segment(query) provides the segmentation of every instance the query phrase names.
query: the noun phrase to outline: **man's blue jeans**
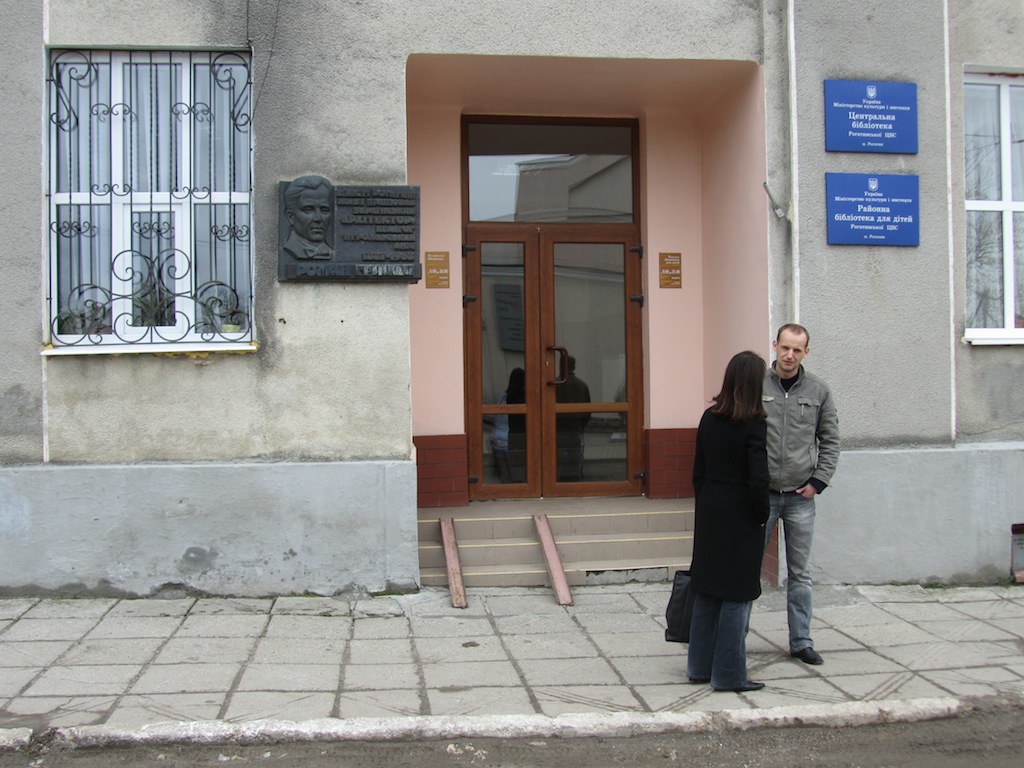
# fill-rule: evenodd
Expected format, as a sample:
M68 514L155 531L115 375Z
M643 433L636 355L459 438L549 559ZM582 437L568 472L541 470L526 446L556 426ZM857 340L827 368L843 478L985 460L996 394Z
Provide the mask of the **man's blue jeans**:
M745 643L752 602L735 602L727 601L696 591L694 601L688 649L687 672L689 678L697 680L709 679L712 686L717 689L732 689L748 684Z
M810 559L815 513L815 501L813 497L808 499L797 493L770 491L770 515L766 528L766 548L777 521L781 520L784 534L788 574L787 581L787 604L790 652L797 652L805 648L813 647L810 630L812 614L812 584L810 568Z

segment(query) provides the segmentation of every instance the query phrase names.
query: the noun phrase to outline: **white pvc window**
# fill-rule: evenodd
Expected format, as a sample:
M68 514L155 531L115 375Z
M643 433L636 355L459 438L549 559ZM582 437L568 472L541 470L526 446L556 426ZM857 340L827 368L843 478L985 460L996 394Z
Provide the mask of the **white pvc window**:
M125 52L59 51L52 55L49 80L50 154L50 251L48 303L49 353L183 350L184 346L206 348L250 346L253 339L251 212L250 66L248 56L237 53Z
M967 248L966 338L973 343L1024 343L1024 78L1008 76L967 75L964 88L966 244Z

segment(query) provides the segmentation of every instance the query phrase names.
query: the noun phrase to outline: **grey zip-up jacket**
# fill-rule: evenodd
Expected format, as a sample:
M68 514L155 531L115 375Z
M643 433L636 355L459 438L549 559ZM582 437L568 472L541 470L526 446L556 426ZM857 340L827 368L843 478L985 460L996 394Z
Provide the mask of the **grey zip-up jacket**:
M828 484L836 468L840 452L840 442L837 411L828 386L820 379L800 368L799 378L787 394L773 365L764 378L762 401L768 416L767 448L771 491L792 491L812 481L819 492Z

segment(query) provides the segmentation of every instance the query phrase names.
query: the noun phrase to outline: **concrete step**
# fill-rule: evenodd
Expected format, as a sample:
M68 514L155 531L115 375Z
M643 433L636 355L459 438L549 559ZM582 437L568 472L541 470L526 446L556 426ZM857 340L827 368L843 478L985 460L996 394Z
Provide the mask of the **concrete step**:
M533 513L547 515L569 584L587 584L588 576L605 572L664 569L666 580L676 568L688 567L692 550L692 498L657 502L640 499L573 499L569 500L486 503L447 510L420 510L420 552L421 580L424 585L447 585L447 578L439 520L440 516L452 515L458 543L463 577L465 586L546 585L549 579L533 523Z
M464 569L470 566L522 564L538 564L542 566L544 562L537 536L496 539L463 539L457 526L456 532L461 563ZM421 567L441 567L445 565L443 545L439 543L421 541L419 547Z
M543 564L536 566L478 566L469 571L463 570L463 582L466 587L515 586L550 586L547 572ZM446 569L442 568L421 568L421 581L424 586L448 586Z
M471 540L518 538L533 537L534 527L531 515L518 515L516 516L477 517L461 516L452 516L457 536L461 539ZM440 516L424 517L422 513L418 523L419 539L421 543L441 540L439 521Z
M692 549L692 532L641 534L607 534L561 535L552 523L552 529L559 554L566 570L571 563L642 559L648 558L689 559ZM464 539L459 535L458 542L461 564L464 569L485 565L543 564L544 560L537 538L477 539ZM438 542L420 543L420 567L444 567L444 546Z
M687 558L644 558L568 564L565 568L566 579L571 586L578 586L590 583L613 583L618 580L616 574L622 574L622 581L629 572L635 572L642 581L670 581L676 569L689 569L691 559ZM489 565L477 566L463 570L464 587L513 586L551 586L547 571L543 564L515 564L502 566ZM447 586L447 574L444 566L421 568L421 581L424 586Z
M468 539L529 537L533 535L532 515L546 514L553 528L566 534L687 531L693 529L693 499L646 501L639 505L632 499L622 500L597 499L588 505L574 498L569 505L562 500L546 501L477 503L464 507L419 510L419 541L440 541L439 519L443 516L453 517L458 537Z

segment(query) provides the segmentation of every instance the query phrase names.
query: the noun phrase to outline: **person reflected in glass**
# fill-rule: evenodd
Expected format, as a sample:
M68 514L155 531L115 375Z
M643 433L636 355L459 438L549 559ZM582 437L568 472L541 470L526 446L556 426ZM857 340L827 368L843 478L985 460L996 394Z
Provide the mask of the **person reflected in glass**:
M766 364L758 354L747 351L733 356L726 369L721 390L713 399L714 405L704 412L697 431L693 478L696 510L690 584L695 593L688 651L687 675L692 683L708 683L717 691L745 692L762 689L765 684L748 679L745 644L752 602L760 596L760 572L764 541L764 527L769 517L769 473L766 447L767 423L761 397Z
M284 211L291 230L282 247L283 253L295 259L304 260L331 260L334 256L334 249L326 242L331 223L331 186L327 179L317 176L304 176L290 182L284 192Z
M568 481L581 481L583 475L584 431L591 417L589 412L581 413L559 414L556 419L556 433L559 480ZM564 381L556 386L556 403L591 403L590 391L587 383L576 375L576 358L570 355L566 358L567 370Z
M499 466L499 474L504 482L525 482L526 452L526 415L522 413L507 414L503 431L505 436L506 444L502 456L503 466ZM522 404L526 403L525 370L517 367L510 372L507 388L501 399L501 403L514 404ZM492 452L494 448L492 436Z
M511 482L510 474L508 465L509 415L504 413L496 416L493 421L490 440L492 455L496 470L502 483ZM515 396L516 389L521 389L525 378L524 370L518 367L511 372L508 386L499 399L499 405L508 404L509 391L513 390Z

